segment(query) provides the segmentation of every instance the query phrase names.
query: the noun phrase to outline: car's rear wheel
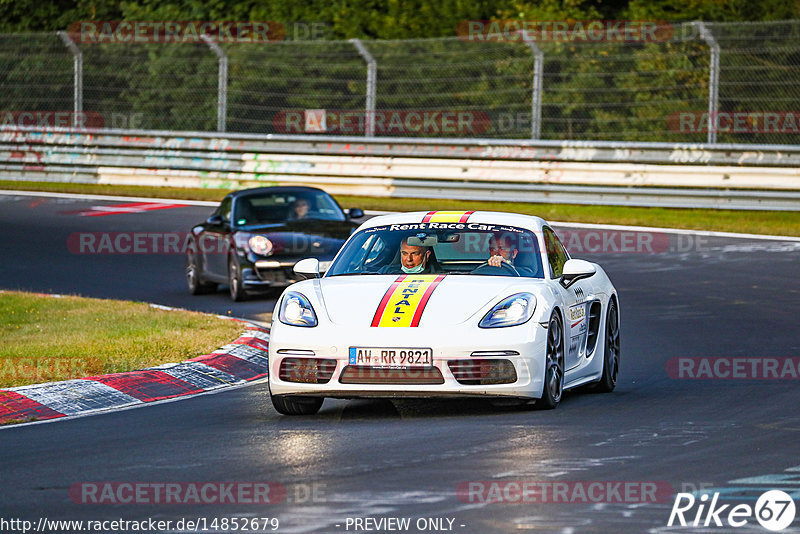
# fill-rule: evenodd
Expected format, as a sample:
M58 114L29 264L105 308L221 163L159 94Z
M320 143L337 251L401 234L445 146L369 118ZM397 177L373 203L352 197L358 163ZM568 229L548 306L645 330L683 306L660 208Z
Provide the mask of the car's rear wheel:
M312 415L317 413L323 404L324 398L318 397L290 396L291 395L275 396L271 396L272 404L276 411L284 415Z
M616 303L612 298L609 302L606 321L603 372L599 382L596 383L595 391L604 393L611 392L615 389L619 367L620 353L620 339L619 316Z
M542 396L536 403L536 407L540 409L553 409L557 407L561 400L563 394L564 372L564 337L561 319L558 313L554 312L548 325L546 356L545 364L544 385Z
M202 271L199 263L197 254L192 245L187 253L186 264L186 279L188 288L191 294L195 295L206 294L215 291L218 284L204 281L201 274Z
M247 294L242 281L241 270L239 265L235 258L231 256L228 263L228 277L230 298L236 302L240 302L246 300Z

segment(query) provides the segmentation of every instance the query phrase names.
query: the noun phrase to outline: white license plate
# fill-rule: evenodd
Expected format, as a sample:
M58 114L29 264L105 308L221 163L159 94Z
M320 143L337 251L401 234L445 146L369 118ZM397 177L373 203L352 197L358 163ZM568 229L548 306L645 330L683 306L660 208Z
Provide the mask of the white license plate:
M367 366L375 368L394 368L398 369L421 368L432 367L433 363L432 354L432 349L428 348L397 348L375 347L349 347L349 364Z

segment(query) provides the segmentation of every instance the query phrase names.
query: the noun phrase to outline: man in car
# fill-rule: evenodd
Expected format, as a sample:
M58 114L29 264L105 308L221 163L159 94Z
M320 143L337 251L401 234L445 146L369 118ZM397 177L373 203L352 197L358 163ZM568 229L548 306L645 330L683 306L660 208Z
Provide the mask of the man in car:
M533 276L533 269L529 266L516 261L519 253L519 241L518 236L512 233L506 232L504 233L492 233L489 239L489 252L490 256L487 261L488 265L499 268L505 262L513 266L521 276Z
M379 272L383 274L429 274L437 272L431 260L432 256L432 252L431 247L409 245L406 238L401 242L400 253L400 264L391 264L382 268Z

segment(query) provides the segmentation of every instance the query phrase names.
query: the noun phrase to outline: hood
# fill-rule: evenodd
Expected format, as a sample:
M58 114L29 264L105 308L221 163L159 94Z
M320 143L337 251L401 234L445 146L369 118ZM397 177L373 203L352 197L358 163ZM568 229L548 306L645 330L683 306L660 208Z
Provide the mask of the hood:
M484 276L455 275L441 276L437 283L435 274L416 278L426 281L412 286L414 275L408 275L404 284L395 284L399 277L395 275L372 275L368 276L348 276L324 278L318 281L328 314L334 324L353 327L369 327L375 321L388 321L398 317L396 326L415 326L407 323L418 315L417 326L435 325L442 326L460 324L470 319L485 308L517 292L524 291L519 278ZM535 287L538 281L531 279L530 285ZM429 292L426 301L424 292ZM478 321L480 317L472 319Z
M286 256L312 256L330 259L335 255L357 225L347 221L339 221L305 220L303 221L290 221L265 225L254 225L238 227L237 231L266 236L273 244L273 256L279 255Z

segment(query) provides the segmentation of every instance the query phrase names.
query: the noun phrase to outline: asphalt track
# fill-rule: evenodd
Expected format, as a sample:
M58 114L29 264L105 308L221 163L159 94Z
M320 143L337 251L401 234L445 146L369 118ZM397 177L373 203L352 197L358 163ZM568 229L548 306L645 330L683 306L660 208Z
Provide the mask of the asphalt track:
M622 311L622 368L616 392L605 395L582 392L567 395L557 411L495 412L479 401L327 401L319 415L307 418L282 418L272 409L266 383L112 414L0 430L0 532L19 532L1 520L145 520L172 520L171 533L180 519L206 518L207 531L233 532L232 524L211 528L213 518L279 518L278 532L662 532L765 532L751 516L746 527L666 528L676 492L704 489L709 495L720 491L720 502L754 504L756 497L770 488L790 492L800 509L800 396L797 379L675 379L667 371L669 360L681 357L729 357L757 359L800 356L800 242L652 234L656 248L619 252L622 236L606 236L606 250L595 251L599 238L583 233L572 239L595 252L572 250L573 255L601 262L619 291ZM207 215L210 208L186 207L95 217L80 216L79 211L118 203L0 195L0 288L137 300L262 320L275 304L268 298L233 304L224 292L198 298L187 295L182 277L183 257L178 254L83 254L69 249L70 235L88 232L183 232ZM285 499L267 504L230 503L192 504L159 503L93 504L74 492L93 482L152 483L269 482L286 489ZM513 488L510 483L571 483L566 499L526 497L527 502L482 503L479 495L458 494L459 487L482 481L485 488ZM596 503L572 490L594 483L657 484L657 500L623 496ZM354 519L411 518L408 530L390 529L393 524L355 523ZM435 530L417 520L440 517L443 527ZM800 532L799 518L785 532ZM515 501L513 490L499 497ZM693 521L697 507L685 516Z

